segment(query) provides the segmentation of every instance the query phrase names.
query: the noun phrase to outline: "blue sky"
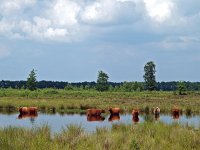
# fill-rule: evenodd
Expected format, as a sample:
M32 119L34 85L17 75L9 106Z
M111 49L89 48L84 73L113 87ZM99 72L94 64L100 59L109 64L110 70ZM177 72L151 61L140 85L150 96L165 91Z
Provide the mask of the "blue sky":
M123 81L143 81L143 68L146 62L150 61L154 61L156 65L156 77L157 81L175 81L179 80L192 81L200 81L200 71L199 67L200 61L200 0L187 1L183 0L41 0L0 0L0 80L26 80L29 73L33 68L37 70L38 80L47 80L77 82L82 81L96 81L98 71L102 70L109 74L110 81L120 82Z

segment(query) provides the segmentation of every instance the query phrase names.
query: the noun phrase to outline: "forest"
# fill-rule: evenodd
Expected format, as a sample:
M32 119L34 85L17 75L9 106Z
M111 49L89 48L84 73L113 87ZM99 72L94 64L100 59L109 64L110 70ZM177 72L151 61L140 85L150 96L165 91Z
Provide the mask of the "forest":
M37 88L40 89L48 88L65 89L73 90L80 89L86 89L84 90L91 89L95 89L97 83L94 81L90 82L84 81L86 82L73 82L73 83L61 81L47 81L43 80L41 81L37 81ZM134 91L141 91L145 90L144 87L144 82L108 82L110 92L111 91L123 91L127 92ZM27 84L27 81L17 81L3 80L1 81L0 82L0 88L6 88L21 89L26 88ZM176 91L177 89L177 83L178 85L179 81L171 81L169 82L156 82L156 90L159 91ZM185 84L188 91L199 91L200 89L200 82L191 82L187 81L187 82L184 81Z

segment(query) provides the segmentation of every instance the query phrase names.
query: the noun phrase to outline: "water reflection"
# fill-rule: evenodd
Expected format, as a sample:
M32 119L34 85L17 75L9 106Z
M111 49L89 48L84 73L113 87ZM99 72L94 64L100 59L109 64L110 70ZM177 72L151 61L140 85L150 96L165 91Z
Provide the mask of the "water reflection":
M133 118L132 116L132 120L134 123L138 123L140 119L139 118L139 109L133 109L132 114Z
M139 121L140 120L138 116L133 116L132 120L134 123L138 123Z
M178 120L180 117L180 112L178 111L173 111L172 116L174 120Z
M91 116L87 115L87 121L93 122L94 121L104 121L105 119L106 118L99 115L95 116Z
M110 115L110 118L109 116L108 121L111 121L109 122L114 121L119 121L120 119L120 115L118 114L116 115Z
M160 117L160 114L154 114L154 117L156 121L158 121Z
M180 115L178 114L173 114L173 118L174 120L178 120L180 117Z
M18 117L18 119L33 118L39 117L38 116L38 114L19 114Z
M180 108L179 110L178 106L174 106L172 110L172 113L173 119L178 120L180 115Z
M38 115L37 113L33 114L20 114L18 115L18 119L30 119L31 124L34 124L35 122L35 118L39 116Z
M111 128L113 124L119 124L123 123L128 124L137 124L138 122L142 123L147 121L154 122L155 122L156 119L167 124L171 124L175 122L182 125L186 125L193 126L197 128L200 126L200 115L192 115L188 118L187 116L183 114L184 115L178 114L182 116L180 117L179 115L179 120L174 120L172 116L174 115L170 114L160 114L159 117L156 116L152 114L140 114L140 115L136 117L131 114L109 115L101 116L90 116L78 114L66 114L61 116L58 112L54 115L50 114L44 114L40 113L37 115L28 115L10 114L9 115L3 114L0 113L0 127L16 126L23 127L32 127L44 124L48 124L52 130L53 132L57 132L61 131L62 127L63 127L70 124L81 124L85 130L91 132L96 130L96 128L106 127Z

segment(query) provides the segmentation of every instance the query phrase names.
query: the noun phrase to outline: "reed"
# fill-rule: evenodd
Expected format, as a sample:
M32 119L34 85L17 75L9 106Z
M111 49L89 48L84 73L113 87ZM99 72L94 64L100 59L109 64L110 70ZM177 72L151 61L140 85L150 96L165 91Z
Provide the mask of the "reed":
M128 149L132 150L161 149L173 149L180 150L187 149L200 150L200 128L196 129L192 127L184 126L180 126L176 124L169 125L161 123L157 123L145 122L137 125L113 124L112 129L104 128L97 128L95 132L88 133L79 125L69 125L63 128L62 132L53 134L48 126L46 125L30 129L24 128L14 127L0 128L0 145L1 149L5 150L16 149L28 149L32 150L47 149L51 150L58 149L80 150L83 149L91 150L95 149L104 150L115 150Z

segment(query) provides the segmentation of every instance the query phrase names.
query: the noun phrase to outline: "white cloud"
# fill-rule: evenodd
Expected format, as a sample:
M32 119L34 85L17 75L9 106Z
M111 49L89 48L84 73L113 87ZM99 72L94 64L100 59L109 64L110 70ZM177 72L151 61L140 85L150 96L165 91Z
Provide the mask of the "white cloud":
M1 6L0 4L0 10L1 10L0 14L9 15L10 13L14 13L18 11L22 10L26 7L27 7L31 6L35 4L36 0L1 0L0 2Z
M9 23L3 20L1 21L0 22L0 33L4 33L2 34L6 33L5 34L9 32L10 32L11 29L15 27L14 24L15 23Z
M72 26L78 23L77 17L79 12L81 8L80 7L76 2L69 0L55 0L51 5L50 3L50 8L45 12L47 13L46 15L52 20L53 24L61 26Z
M57 28L52 27L52 23L51 20L50 20L43 18L38 17L34 17L33 22L25 21L21 21L20 23L20 27L23 33L29 34L25 36L37 39L43 39L58 40L62 40L62 38L66 38L68 34L67 30L65 28L61 28L55 27Z
M91 38L100 36L96 34L106 34L111 30L118 33L119 26L123 25L131 32L135 31L136 32L150 33L154 36L159 34L170 35L192 36L193 33L199 31L200 17L200 10L196 6L194 11L191 10L195 5L183 10L188 3L181 4L181 0L93 0L95 1L87 0L53 0L49 1L29 0L0 0L0 35L6 36L8 38L24 38L38 40L60 40L69 42L79 40L80 37L87 37Z
M66 29L61 29L55 28L57 29L49 28L48 28L44 35L44 36L48 38L53 39L56 37L60 37L63 38L61 37L65 38L67 36L68 32L67 33Z
M145 5L149 16L154 20L162 23L163 22L169 18L171 17L173 6L174 8L174 3L170 0L144 0Z
M116 8L116 2L114 1L108 0L104 0L102 1L96 1L90 5L86 6L81 16L82 16L82 21L90 23L88 22L100 23L109 22L113 21L115 13L117 13L113 10Z
M135 1L131 1L113 0L97 0L92 3L88 5L85 6L81 14L81 18L83 22L90 24L118 24L123 24L127 22L131 22L134 21L141 16L140 11L142 11L138 9L140 6L142 4L137 2L137 7Z
M38 15L34 15L35 11L32 12L31 17L26 15L26 13L21 13L27 8L34 4L39 6L39 1L33 0L15 0L13 1L9 0L7 1L0 1L0 6L3 11L1 14L2 18L0 18L0 33L10 38L26 38L30 39L43 40L47 39L52 40L56 40L69 41L74 38L76 38L72 36L78 31L78 22L77 17L80 7L75 2L68 0L55 0L47 2L43 2L45 7L43 9L43 13Z

